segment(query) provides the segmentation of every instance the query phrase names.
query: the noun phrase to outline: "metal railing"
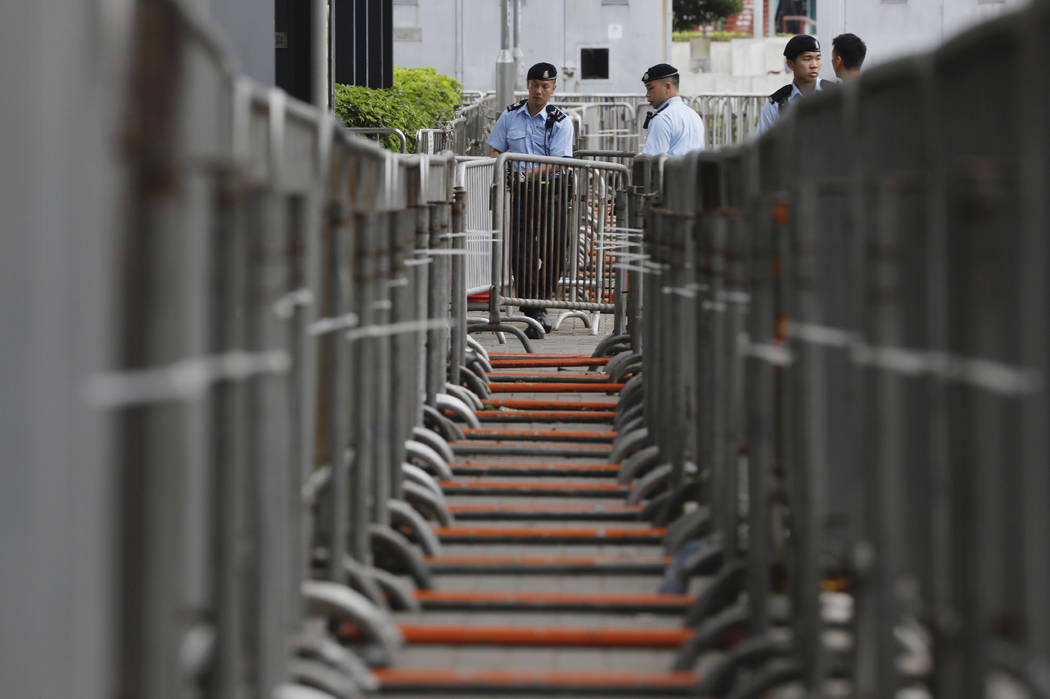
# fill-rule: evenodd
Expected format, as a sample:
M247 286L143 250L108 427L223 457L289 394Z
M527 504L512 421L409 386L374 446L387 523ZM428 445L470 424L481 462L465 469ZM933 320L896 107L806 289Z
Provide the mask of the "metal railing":
M1050 689L1050 550L1044 542L1050 511L1047 428L1047 207L1050 101L1034 86L1043 76L1031 60L1050 25L1050 3L1040 3L967 33L935 51L868 71L859 80L800 102L765 135L739 147L669 159L634 158L634 206L646 206L641 254L627 260L644 306L629 310L631 352L621 352L607 364L613 381L626 380L612 459L657 523L668 524L668 589L682 589L697 575L710 580L686 619L696 632L679 653L676 669L691 669L707 658L702 696L757 696L792 683L809 695L891 697L904 687L935 697L1048 696ZM983 76L996 76L997 96L960 113L956 95Z
M598 126L587 125L578 133L577 144L580 149L623 150L634 149L640 153L645 141L645 132L642 127L646 113L651 110L643 93L591 95L558 92L554 101L560 106L588 105L609 104L618 105L614 114L600 114ZM715 95L682 96L683 100L704 118L707 149L715 149L744 142L757 133L757 121L767 101L767 95L745 94L719 94ZM622 118L618 113L624 111Z
M994 696L999 682L1028 697L1050 696L1050 478L1047 416L1050 105L1039 58L1050 27L1050 4L1044 1L959 37L936 52L869 70L857 81L799 102L767 133L738 147L680 158L638 157L622 163L503 155L501 161L391 153L343 131L332 117L236 74L212 27L184 2L93 3L44 2L13 7L19 28L0 49L23 73L5 85L3 292L3 580L0 668L6 696L168 697L357 696L377 688L370 668L390 663L401 641L389 610L414 608L413 590L434 584L425 558L440 547L428 523L452 521L436 479L449 479L450 445L481 405L484 351L468 336L465 302L477 243L490 248L491 323L508 328L504 306L518 302L586 311L613 309L621 331L601 343L611 378L624 381L613 459L648 519L668 525L669 587L711 576L684 621L695 628L676 663L690 669L706 654L703 695L747 697L793 681L808 693L890 697L903 686L954 699ZM551 294L519 294L512 269L514 180L521 162L557 167L566 254ZM488 197L487 168L496 225L471 217L468 197ZM959 95L995 83L996 95L959 107ZM35 37L50 35L59 21L64 39L40 53ZM75 129L55 122L69 101L78 105ZM348 622L365 642L345 645Z
M495 96L489 93L482 95L478 93L467 105L459 109L454 118L439 128L418 130L416 134L416 152L433 154L445 151L450 151L458 155L488 155L492 149L484 142L499 112L499 108L495 103Z
M684 100L699 113L704 120L707 148L713 149L742 143L757 134L757 123L762 111L769 99L764 95L742 94L687 96Z
M616 299L622 288L622 279L616 272L616 252L619 245L618 222L626 220L627 167L615 163L504 153L497 158L492 178L494 188L492 274L488 324L475 323L470 331L497 330L513 319L535 325L523 316L506 316L503 306L559 309L584 318L597 333L596 315L591 321L582 312L596 313L617 311ZM616 317L617 328L623 319Z
M433 584L424 557L439 551L431 522L452 522L436 479L450 479L448 439L461 436L457 423L475 424L479 397L461 385L466 364L485 354L466 334L464 190L455 188L455 156L398 155L345 131L327 114L238 75L208 24L176 2L151 2L113 8L103 23L84 10L57 62L61 95L91 84L77 127L68 136L41 117L14 123L27 143L20 165L35 176L20 206L25 227L5 239L5 259L27 272L5 276L5 298L23 297L24 307L5 320L11 333L23 333L5 401L5 517L12 517L3 550L6 600L1 638L6 695L23 696L261 697L358 696L377 687L370 668L390 664L401 638L389 610L417 607L412 591ZM357 651L339 643L348 622L364 640ZM484 377L471 372L472 384L484 393ZM43 192L62 195L44 206ZM28 115L37 103L19 99Z
M570 103L562 102L558 105L576 119L577 129L575 141L577 148L589 150L640 150L636 117L631 105L625 102L600 102Z
M397 137L400 144L400 153L408 153L408 142L405 133L399 129L391 127L343 127L347 131L362 136L370 136L393 135Z

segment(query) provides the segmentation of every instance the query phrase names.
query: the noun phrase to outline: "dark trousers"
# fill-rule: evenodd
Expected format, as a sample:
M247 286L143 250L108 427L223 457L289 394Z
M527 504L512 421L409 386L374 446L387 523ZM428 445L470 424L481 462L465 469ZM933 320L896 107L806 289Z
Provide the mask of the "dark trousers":
M517 296L526 299L548 300L553 298L565 266L567 239L567 205L568 191L562 191L559 178L555 177L544 183L533 181L524 184L515 182L510 185L511 217L509 248L511 268ZM520 306L523 310L535 308L527 305Z

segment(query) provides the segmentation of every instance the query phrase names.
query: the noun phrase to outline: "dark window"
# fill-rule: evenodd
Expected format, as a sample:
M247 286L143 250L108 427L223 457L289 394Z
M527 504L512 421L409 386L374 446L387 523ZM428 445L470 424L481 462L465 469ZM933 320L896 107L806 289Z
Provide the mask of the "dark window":
M609 48L581 48L581 79L609 79Z

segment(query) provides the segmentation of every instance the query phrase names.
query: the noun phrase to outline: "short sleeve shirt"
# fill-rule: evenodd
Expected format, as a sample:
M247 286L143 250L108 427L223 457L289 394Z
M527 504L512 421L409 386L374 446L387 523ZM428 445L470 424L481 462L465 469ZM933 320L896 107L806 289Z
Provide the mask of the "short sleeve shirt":
M656 112L649 124L643 154L658 154L665 153L672 156L679 156L694 150L703 150L705 146L705 129L703 120L697 112L690 107L677 95L668 99Z
M780 106L778 102L769 101L764 107L759 119L758 126L758 134L762 134L771 127L780 116ZM795 83L791 82L792 92L787 99L788 104L793 103L804 96ZM818 79L815 88L816 91L821 91L823 80Z
M550 106L546 106L534 116L530 116L527 101L519 107L510 111L504 110L493 127L487 142L496 151L559 157L572 157L574 132L571 120L567 117L553 123L550 131L546 127Z

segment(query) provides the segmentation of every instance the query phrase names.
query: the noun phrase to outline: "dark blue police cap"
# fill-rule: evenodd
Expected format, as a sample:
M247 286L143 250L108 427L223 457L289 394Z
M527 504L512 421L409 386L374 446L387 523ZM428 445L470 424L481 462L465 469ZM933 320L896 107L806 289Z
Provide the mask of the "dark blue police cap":
M528 80L556 80L557 76L557 71L554 65L544 62L534 64L528 71L526 78Z
M642 82L646 83L651 81L665 79L679 74L678 70L669 64L661 63L651 67L642 75Z
M787 43L784 50L784 56L789 60L795 60L802 52L815 52L819 53L821 51L819 42L814 36L802 34L792 37Z

